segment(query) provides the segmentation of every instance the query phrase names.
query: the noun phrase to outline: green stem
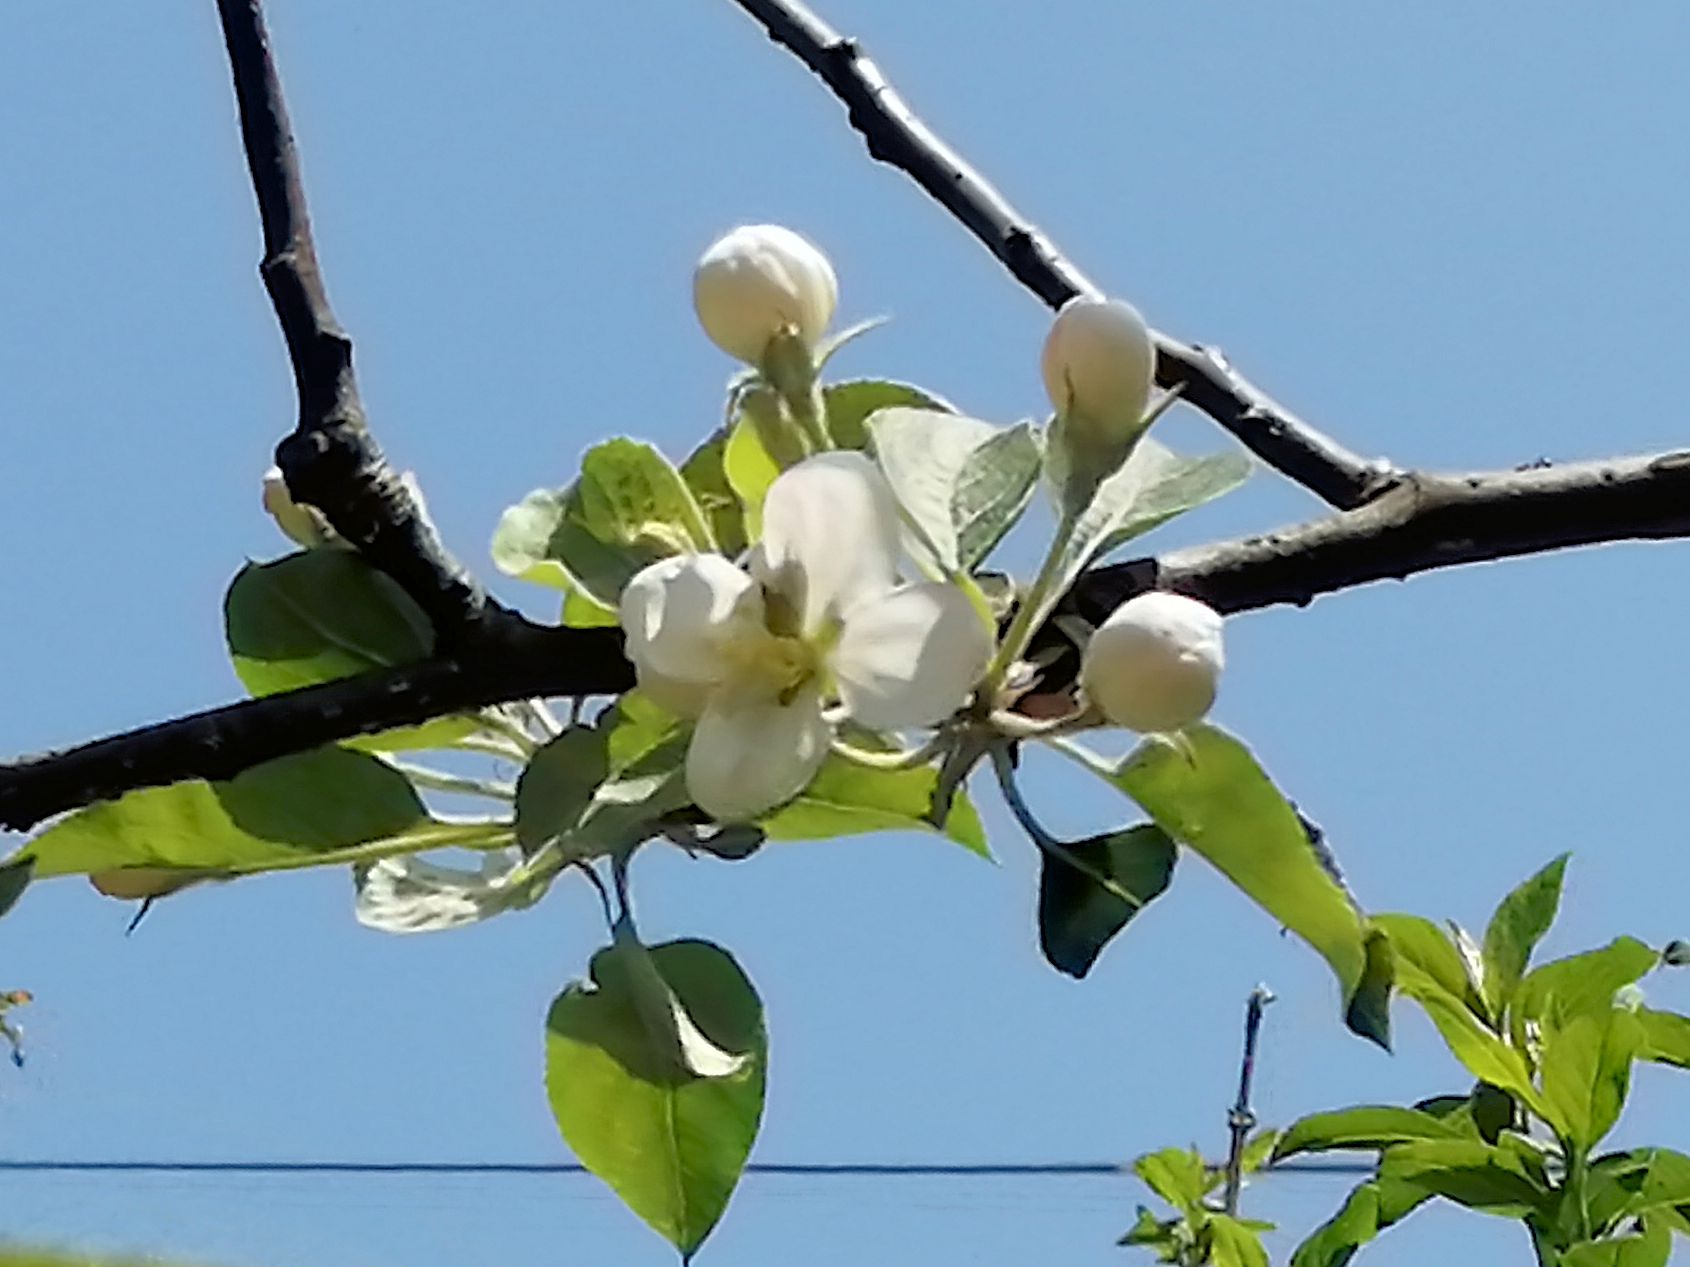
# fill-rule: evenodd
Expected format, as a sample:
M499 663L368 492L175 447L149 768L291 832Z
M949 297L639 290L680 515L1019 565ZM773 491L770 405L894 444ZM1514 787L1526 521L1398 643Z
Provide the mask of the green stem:
M1065 842L1053 836L1042 827L1023 798L1016 782L1007 746L999 744L991 753L994 771L1004 800L1022 828L1040 850L1059 860L1094 882L1106 892L1127 904L1135 911L1143 909L1144 901L1109 876L1074 853Z
M1051 544L1032 586L1019 603L1014 617L986 673L984 684L987 695L994 694L1011 666L1018 660L1058 595L1052 593L1064 574L1067 546L1076 526L1078 515L1065 512L1060 519Z

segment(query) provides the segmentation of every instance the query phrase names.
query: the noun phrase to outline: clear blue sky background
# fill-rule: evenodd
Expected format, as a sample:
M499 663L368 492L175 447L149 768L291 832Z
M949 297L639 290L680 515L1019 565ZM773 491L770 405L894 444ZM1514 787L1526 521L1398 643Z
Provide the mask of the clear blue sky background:
M1681 367L1690 324L1682 123L1690 114L1690 27L1678 3L1419 5L832 0L829 17L863 39L916 105L1096 278L1180 336L1224 346L1256 381L1361 451L1446 469L1652 450L1686 443ZM565 483L587 443L623 431L681 453L714 422L730 365L693 327L687 277L698 251L733 223L775 219L811 234L837 262L845 320L890 313L895 322L848 353L842 371L913 379L999 421L1037 413L1044 310L898 173L870 164L835 104L725 0L630 0L618 5L274 0L272 18L329 280L382 442L422 479L447 540L481 569L499 510L534 486ZM0 25L0 752L60 745L237 696L218 626L221 589L242 560L279 552L256 482L294 410L283 352L255 273L258 239L212 3L190 4L9 5ZM1258 1087L1264 1118L1453 1089L1463 1081L1417 1015L1401 1011L1394 1059L1346 1035L1325 968L1195 859L1081 985L1045 967L1033 937L1034 857L989 804L1001 865L918 836L772 848L740 867L642 857L636 878L647 933L710 936L733 949L762 988L774 1036L762 1161L1045 1161L1122 1159L1171 1142L1220 1147L1245 993L1260 979L1275 987ZM349 878L336 872L236 884L174 898L125 940L128 910L69 880L36 889L0 927L0 984L35 990L29 1069L0 1068L0 1157L565 1160L540 1089L542 1015L602 935L590 895L566 886L536 910L456 934L394 940L353 923ZM1251 740L1288 791L1324 823L1365 903L1481 924L1499 893L1560 850L1577 852L1557 951L1630 932L1656 943L1686 932L1684 584L1690 545L1617 547L1424 578L1234 620L1219 720ZM3 1177L0 1233L258 1267L669 1261L666 1249L594 1181ZM829 1266L877 1261L1108 1264L1142 1194L1130 1180L748 1180L703 1262ZM1363 1262L1527 1261L1512 1226L1433 1212L1385 1238ZM1311 499L1261 473L1247 491L1167 532L1168 544L1261 530L1319 513ZM1250 1190L1247 1212L1284 1222L1280 1254L1338 1202L1340 1180L1278 1176ZM1620 1139L1690 1143L1690 1085L1646 1070ZM1053 767L1034 792L1054 823L1076 831L1125 821L1126 805ZM1190 451L1232 443L1192 417L1166 430ZM1652 1000L1690 1010L1690 981L1654 977ZM538 614L550 595L498 586Z

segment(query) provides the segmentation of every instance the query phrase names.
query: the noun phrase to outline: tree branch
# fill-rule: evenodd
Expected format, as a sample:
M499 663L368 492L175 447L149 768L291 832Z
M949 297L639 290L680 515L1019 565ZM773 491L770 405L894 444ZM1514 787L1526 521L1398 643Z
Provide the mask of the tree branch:
M1079 294L1096 295L1102 292L913 111L854 40L843 37L798 0L734 0L776 42L794 54L839 98L872 157L903 171L990 250L1020 283L1053 309ZM1182 388L1182 397L1235 436L1260 459L1338 509L1350 509L1364 504L1393 484L1398 474L1387 462L1364 460L1296 417L1235 371L1220 353L1157 333L1157 380L1164 386Z
M260 269L290 355L299 400L298 426L278 447L276 456L293 499L319 508L338 532L402 587L430 617L442 649L455 650L480 639L520 636L521 617L490 599L480 585L444 547L427 516L402 483L368 429L353 370L351 341L333 316L318 263L295 146L259 0L217 0L240 117L241 132L262 223L264 254Z
M1690 450L1550 468L1443 476L1414 475L1369 506L1282 530L1097 569L1086 575L1064 601L1064 608L1096 623L1132 594L1154 587L1187 593L1227 613L1312 601L1316 596L1436 569L1602 542L1690 537ZM23 831L52 814L135 789L191 778L225 778L267 760L326 743L459 711L533 697L620 693L634 683L618 630L548 629L530 625L497 643L320 686L223 707L0 768L0 826Z
M56 814L140 788L193 779L225 780L266 761L342 740L497 704L540 697L619 693L633 686L633 670L623 655L621 632L614 629L531 629L473 657L441 655L406 665L213 709L0 767L0 828L23 831Z

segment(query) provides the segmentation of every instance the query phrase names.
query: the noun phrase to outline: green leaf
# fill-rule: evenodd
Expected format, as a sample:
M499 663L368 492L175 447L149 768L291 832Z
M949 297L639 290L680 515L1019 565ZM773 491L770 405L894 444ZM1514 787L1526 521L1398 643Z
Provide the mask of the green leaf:
M1665 1267L1671 1254L1672 1237L1664 1221L1646 1220L1640 1232L1594 1241L1581 1242L1568 1247L1560 1256L1561 1267Z
M237 574L226 593L224 605L226 641L237 676L252 695L262 697L421 660L432 653L435 638L425 613L390 579L349 550L315 548L265 564L249 564ZM349 741L347 747L386 751L445 746L479 728L471 717L450 717L419 726Z
M528 859L507 857L503 852L487 852L479 869L448 866L409 856L382 859L353 868L356 893L355 915L360 924L388 933L407 934L442 931L468 926L509 911L530 908L545 894L555 869L539 875Z
M1392 945L1395 961L1410 965L1431 979L1440 989L1453 998L1464 1001L1474 1013L1488 1020L1483 1004L1475 994L1459 953L1444 930L1429 920L1409 914L1389 913L1372 916L1372 925L1386 932Z
M1536 1021L1545 1026L1557 1025L1582 1012L1604 1012L1612 1008L1616 992L1653 970L1659 963L1659 953L1634 938L1621 936L1602 948L1552 961L1528 973L1519 984L1510 1011L1511 1032L1517 1045L1523 1045L1526 1021Z
M970 572L985 560L1023 513L1036 486L1042 461L1040 435L1030 424L1021 423L998 432L972 453L957 479L951 505L960 565L965 572Z
M1337 1213L1302 1243L1293 1254L1289 1267L1346 1267L1359 1248L1432 1198L1432 1194L1414 1184L1390 1179L1375 1179L1357 1186Z
M34 863L27 858L0 865L0 917L10 911L28 887L34 871Z
M1379 1176L1480 1211L1514 1219L1546 1210L1553 1195L1527 1172L1519 1159L1504 1149L1477 1141L1430 1140L1396 1145L1385 1152L1380 1163Z
M828 757L808 789L760 822L770 840L812 840L879 831L934 830L927 816L939 775L930 765L895 771L866 768L837 755ZM958 793L945 820L942 833L974 852L989 859L990 853L979 818L965 794Z
M1200 1154L1194 1150L1169 1147L1137 1158L1132 1164L1133 1171L1148 1187L1166 1202L1189 1215L1200 1210L1203 1199L1210 1189L1207 1170Z
M1533 950L1549 929L1558 911L1565 869L1570 855L1562 854L1506 896L1496 909L1485 932L1483 944L1484 994L1494 1017L1500 1018L1516 986L1525 972Z
M1503 1040L1468 1006L1411 961L1399 961L1396 966L1396 988L1414 999L1428 1015L1454 1056L1477 1078L1507 1091L1538 1112L1541 1108L1528 1066L1520 1051Z
M1228 493L1246 482L1252 470L1250 459L1238 451L1193 458L1179 455L1147 436L1140 440L1120 472L1103 485L1111 499L1124 501L1131 510L1102 538L1093 557L1108 553L1180 515Z
M325 748L264 763L226 782L191 781L129 793L116 801L97 804L72 814L26 845L19 857L34 859L36 878L137 868L179 869L200 878L207 874L236 875L339 862L352 862L449 845L485 846L507 841L510 828L497 824L439 822L430 817L408 780L375 757L336 748Z
M1641 1030L1641 1039L1638 1058L1682 1068L1690 1069L1690 1018L1673 1012L1642 1008L1637 1014Z
M1603 1139L1616 1122L1628 1094L1631 1067L1642 1039L1641 1026L1632 1013L1611 1007L1607 1012L1576 1012L1563 1023L1546 1029L1539 1064L1544 1116L1560 1135L1581 1150L1588 1151Z
M1269 1267L1269 1258L1256 1230L1242 1221L1221 1212L1210 1216L1208 1222L1212 1267Z
M579 591L601 608L614 608L625 583L642 568L665 557L715 546L705 515L682 476L649 444L619 437L592 447L583 457L580 478L566 490L536 490L503 514L491 548L496 565L507 574L569 591Z
M1459 1127L1429 1113L1405 1107L1365 1105L1310 1115L1298 1120L1281 1135L1273 1153L1274 1164L1303 1153L1347 1149L1375 1151L1394 1144L1419 1140L1461 1139L1464 1134Z
M1175 1261L1166 1254L1180 1243L1180 1221L1176 1219L1163 1220L1156 1218L1152 1211L1142 1205L1137 1208L1137 1218L1132 1228L1117 1240L1117 1244L1123 1246L1143 1246L1152 1247L1164 1252L1160 1261Z
M744 1058L735 1073L703 1078L685 1071L662 1041L655 1040L637 995L650 986L635 979L644 970L630 962L622 945L602 950L592 959L590 983L571 985L553 1004L547 1019L547 1092L559 1129L584 1166L611 1186L631 1209L690 1258L718 1222L742 1172L760 1122L768 1051L761 1004L749 980L726 951L703 941L677 941L651 948L648 961L701 1036L718 1049Z
M688 804L681 773L687 744L678 720L635 690L626 694L590 726L574 726L547 743L534 756L518 780L516 799L516 839L529 854L556 840L563 858L571 860L598 856L633 846L654 833L662 816Z
M877 410L901 407L954 413L953 407L942 399L912 385L893 381L873 380L849 380L826 386L823 392L827 429L836 446L845 449L863 450L868 447L868 420Z
M704 516L720 551L730 557L736 556L749 544L744 507L728 478L725 466L725 454L730 428L722 427L694 451L681 466L680 473Z
M1104 947L1142 908L1166 890L1171 878L1178 850L1162 830L1149 824L1140 826L1067 844L1064 850L1087 869L1083 870L1067 859L1042 850L1038 914L1041 949L1049 962L1059 971L1079 979L1085 976ZM1104 876L1115 888L1106 888L1087 871ZM1124 899L1116 889L1136 897L1136 905Z
M761 537L761 514L763 502L769 488L781 472L781 466L767 451L752 420L743 414L731 429L724 450L723 462L725 478L743 506L747 533L753 540Z
M1620 1216L1634 1216L1690 1204L1690 1156L1673 1150L1660 1148L1643 1148L1601 1159L1592 1165L1592 1175L1606 1172L1619 1179L1627 1194L1623 1203L1614 1213Z
M1248 1140L1240 1156L1241 1172L1247 1176L1255 1173L1270 1163L1281 1134L1278 1130L1267 1128L1259 1131Z
M1211 725L1189 727L1177 743L1148 739L1117 769L1112 781L1130 796L1171 836L1200 854L1282 924L1317 950L1328 962L1341 984L1347 1013L1368 980L1367 929L1353 901L1321 863L1296 813L1241 742ZM1363 1035L1388 1047L1388 1034L1374 1030ZM1359 1015L1347 1016L1353 1027Z

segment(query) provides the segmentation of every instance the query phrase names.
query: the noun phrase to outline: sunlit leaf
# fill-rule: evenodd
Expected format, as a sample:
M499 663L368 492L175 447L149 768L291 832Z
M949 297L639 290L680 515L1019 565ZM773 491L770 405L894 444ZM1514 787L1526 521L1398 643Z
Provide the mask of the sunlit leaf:
M1518 985L1510 1011L1511 1031L1517 1044L1523 1042L1526 1021L1536 1021L1546 1025L1557 1025L1582 1012L1604 1012L1612 1008L1616 992L1640 979L1659 964L1659 953L1633 937L1620 937L1601 948L1555 960L1529 972Z
M1274 1150L1273 1159L1276 1163L1302 1153L1349 1149L1376 1151L1389 1145L1416 1140L1458 1139L1464 1136L1459 1127L1429 1113L1405 1107L1365 1105L1306 1116L1285 1129Z
M1165 891L1171 878L1178 851L1163 830L1149 824L1065 844L1066 858L1042 851L1038 914L1041 949L1054 968L1074 977L1083 979L1107 943L1148 903ZM1106 889L1091 873L1105 877L1112 885ZM1127 901L1117 890L1130 894L1137 903Z
M1672 1236L1665 1223L1646 1219L1640 1231L1594 1241L1579 1242L1562 1251L1559 1260L1561 1267L1665 1267L1671 1254Z
M1630 1012L1612 1007L1605 1012L1580 1010L1563 1022L1546 1028L1539 1065L1544 1117L1565 1137L1585 1151L1599 1143L1616 1121L1628 1095L1631 1067L1642 1039L1640 1024Z
M1419 916L1395 913L1373 915L1371 924L1387 933L1397 960L1413 966L1429 977L1449 996L1464 1001L1477 1016L1486 1014L1482 1002L1474 992L1460 955L1446 932L1431 921Z
M934 830L926 816L939 778L930 765L894 771L867 768L838 756L830 756L805 792L759 822L771 840L811 840L879 831ZM944 822L943 834L983 857L990 856L983 828L966 794L958 793Z
M1519 1050L1497 1035L1463 1000L1452 995L1439 982L1412 962L1396 964L1396 988L1416 1000L1434 1024L1455 1057L1479 1080L1502 1088L1536 1110L1540 1107L1528 1065Z
M1228 493L1245 482L1253 469L1249 458L1239 451L1193 458L1179 455L1148 436L1140 440L1124 467L1104 485L1111 499L1123 502L1131 509L1097 544L1096 556L1104 555L1176 517Z
M1199 1209L1204 1197L1210 1189L1207 1172L1202 1157L1192 1149L1167 1148L1139 1157L1132 1164L1133 1171L1148 1187L1170 1205L1188 1213Z
M1647 1008L1643 1008L1636 1013L1642 1034L1638 1057L1650 1061L1690 1069L1690 1018L1677 1013Z
M633 966L616 947L595 954L589 983L572 985L552 1004L547 1023L547 1092L559 1129L584 1166L611 1186L631 1209L690 1258L718 1222L744 1168L762 1113L767 1047L761 1004L749 980L726 952L705 942L679 941L651 948L650 963L703 1039L719 1050L742 1058L736 1071L717 1077L699 1077L682 1068L665 1042L655 1039L639 1003Z
M1526 1171L1516 1157L1501 1148L1478 1141L1429 1140L1397 1145L1387 1150L1380 1162L1379 1177L1409 1185L1480 1211L1517 1219L1546 1208L1554 1197Z
M1198 724L1174 742L1146 740L1117 770L1112 779L1171 836L1200 854L1282 924L1317 950L1328 962L1341 984L1348 1022L1379 1025L1384 1017L1383 1007L1352 1009L1363 984L1378 988L1378 980L1368 981L1367 926L1351 898L1320 862L1296 812L1241 742L1215 727ZM1388 1033L1374 1028L1363 1035L1387 1047Z
M987 558L1024 511L1036 486L1042 460L1041 436L1030 424L1020 423L998 432L972 453L956 481L951 507L960 564L964 571L971 571Z
M270 563L245 565L232 581L224 600L226 640L233 666L244 687L255 696L266 696L418 661L431 654L435 638L425 613L390 579L350 551L318 549L293 554ZM447 745L479 728L473 717L448 717L427 724L349 741L346 746L391 751Z
M751 420L743 415L731 429L724 448L723 467L726 480L743 507L747 534L754 539L761 537L762 506L768 490L781 472L781 465L770 455Z
M1516 986L1524 974L1533 950L1552 924L1558 910L1564 874L1569 855L1563 854L1509 893L1498 906L1487 927L1483 940L1484 993L1493 1017L1500 1018Z
M1359 1249L1434 1195L1411 1182L1376 1178L1354 1188L1336 1215L1303 1242L1293 1254L1289 1267L1345 1267Z
M488 845L508 837L509 829L498 825L439 822L428 814L408 780L376 758L334 747L265 762L226 782L191 781L139 791L75 812L29 843L20 856L35 859L37 878L68 874L117 872L127 868L182 869L202 878L205 874L233 875L360 860L457 844Z
M910 384L881 380L848 380L826 386L823 392L827 426L834 443L839 448L860 450L868 447L867 419L878 410L901 407L954 413L953 407L944 400Z
M1211 1214L1208 1223L1212 1267L1269 1267L1269 1258L1257 1231L1243 1221L1222 1213Z
M720 551L731 558L736 555L750 543L746 528L744 507L729 481L725 467L725 452L730 428L723 427L697 448L680 467L680 475L690 490L710 529Z

